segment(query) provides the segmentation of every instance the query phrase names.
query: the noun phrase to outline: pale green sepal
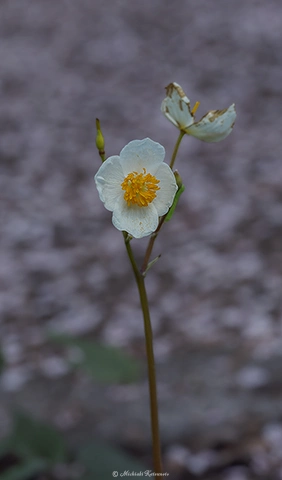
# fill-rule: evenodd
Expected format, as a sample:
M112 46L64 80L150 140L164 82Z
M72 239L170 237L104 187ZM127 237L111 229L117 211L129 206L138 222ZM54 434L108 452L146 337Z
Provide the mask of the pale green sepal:
M177 205L180 197L183 192L184 192L185 188L185 187L183 184L176 193L174 199L173 203L168 212L165 218L165 222L167 222L171 219L173 215Z

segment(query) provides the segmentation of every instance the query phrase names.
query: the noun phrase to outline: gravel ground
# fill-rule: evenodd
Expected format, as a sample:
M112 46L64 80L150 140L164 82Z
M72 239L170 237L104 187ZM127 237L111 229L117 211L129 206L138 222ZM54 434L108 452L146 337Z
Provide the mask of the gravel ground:
M173 2L157 0L103 2L98 0L2 0L0 6L0 300L0 329L3 353L7 364L1 380L1 434L9 428L8 402L18 401L44 417L52 412L54 421L67 430L72 429L74 441L84 435L92 417L96 433L125 443L148 444L146 381L133 387L110 387L102 390L85 379L70 379L67 361L45 338L49 328L94 338L122 347L144 360L143 330L137 295L120 233L111 226L110 216L99 200L92 178L100 164L95 147L95 118L100 117L105 135L107 155L117 154L128 141L148 136L164 145L169 159L178 133L159 111L165 86L173 80L181 84L192 102L201 101L198 115L236 103L237 119L233 133L220 144L207 144L192 138L184 138L176 164L186 186L177 212L156 243L155 253L163 255L148 275L147 283L152 311L160 385L163 437L167 450L167 462L183 465L194 475L213 464L208 455L197 464L189 448L209 452L223 440L243 445L251 462L224 469L222 480L282 479L282 457L277 448L282 436L281 378L282 321L282 154L280 105L282 98L282 3L278 0L218 1L213 5L203 0ZM140 258L145 241L133 242ZM121 433L120 426L130 418L130 426ZM90 400L93 387L97 400L94 406ZM81 381L85 394L76 393ZM106 405L102 417L98 406Z

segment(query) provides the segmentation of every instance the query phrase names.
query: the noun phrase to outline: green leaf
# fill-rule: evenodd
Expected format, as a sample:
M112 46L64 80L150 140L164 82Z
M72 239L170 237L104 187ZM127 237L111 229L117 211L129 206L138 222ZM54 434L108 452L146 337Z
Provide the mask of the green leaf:
M177 205L180 197L182 193L183 193L185 189L184 185L182 185L178 190L175 195L173 203L165 217L165 222L168 222L171 218L173 215Z
M105 444L93 442L85 446L78 453L77 459L79 463L83 464L93 476L90 478L96 478L100 480L107 480L113 477L112 473L114 472L122 473L126 471L135 472L144 472L145 469L143 465L128 455L117 449Z
M82 354L82 358L72 365L76 368L80 368L84 370L96 380L102 382L125 382L127 383L135 381L140 376L140 365L136 360L125 354L119 349L115 347L103 345L88 340L78 339L64 335L54 335L50 338L57 343L66 346L78 348Z
M35 475L44 470L46 466L44 462L38 459L30 459L30 460L20 465L15 466L10 468L7 472L0 474L0 480L25 480L30 477Z
M35 420L25 413L20 412L16 412L14 420L14 429L9 439L9 445L10 449L22 458L32 458L43 459L50 465L65 461L66 455L66 445L63 436L53 427L47 424Z

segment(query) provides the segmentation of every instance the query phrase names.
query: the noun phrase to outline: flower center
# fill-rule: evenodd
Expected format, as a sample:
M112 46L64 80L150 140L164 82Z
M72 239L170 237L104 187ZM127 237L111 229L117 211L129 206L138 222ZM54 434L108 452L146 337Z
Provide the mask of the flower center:
M156 196L156 191L160 189L157 184L161 181L156 179L152 174L146 173L146 169L143 167L143 173L132 172L127 175L121 185L122 189L125 191L124 196L125 201L127 202L128 206L134 205L138 205L140 207L146 207L153 201Z

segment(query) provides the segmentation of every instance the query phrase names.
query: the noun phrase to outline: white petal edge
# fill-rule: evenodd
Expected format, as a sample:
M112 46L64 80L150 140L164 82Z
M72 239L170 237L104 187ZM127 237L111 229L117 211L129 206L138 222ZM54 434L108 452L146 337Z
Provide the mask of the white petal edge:
M167 213L169 209L173 202L176 193L178 189L176 182L175 177L170 167L164 162L159 168L156 173L156 178L161 181L158 185L161 189L157 191L157 195L153 202L153 203L158 212L158 216L161 216Z
M121 188L121 184L124 180L124 176L121 165L119 156L111 156L103 163L94 177L99 196L105 207L108 211L113 211L117 202L119 198L123 196L123 192Z
M231 132L235 122L236 116L236 112L234 103L229 108L221 111L217 110L209 111L200 121L195 123L191 126L185 129L186 133L206 142L217 142L222 140L228 136Z
M134 237L138 239L149 235L155 231L158 225L158 214L156 209L152 203L146 207L141 208L137 206L128 207L126 202L122 199L120 199L113 213L112 222L115 227L119 230L124 230Z
M130 142L124 147L120 153L121 165L125 176L133 171L135 171L139 173L143 172L144 167L148 173L154 174L157 169L164 159L165 155L165 151L164 147L157 142L155 142L148 138L141 140L134 140Z

